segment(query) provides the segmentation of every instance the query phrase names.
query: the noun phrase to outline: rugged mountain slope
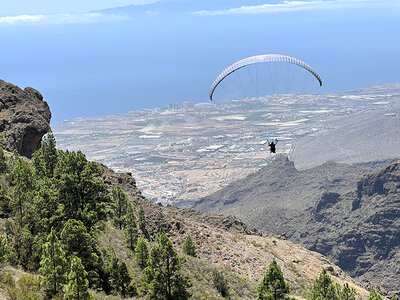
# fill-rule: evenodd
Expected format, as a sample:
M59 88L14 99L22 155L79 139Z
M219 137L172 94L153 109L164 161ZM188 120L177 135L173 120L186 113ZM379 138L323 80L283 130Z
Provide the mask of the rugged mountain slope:
M3 144L6 150L11 151L17 150L22 156L31 157L32 153L37 150L40 146L42 136L50 131L50 124L51 112L41 93L32 88L28 87L23 90L16 86L1 80L0 81L0 140Z
M207 212L222 212L237 216L246 222L250 226L277 234L291 234L294 229L290 225L290 221L303 213L305 209L312 207L324 192L346 193L354 189L354 185L368 170L358 167L329 162L315 168L299 172L294 166L293 162L288 160L287 156L278 156L271 164L239 181L234 182L216 193L201 199L194 207Z
M382 285L386 289L390 291L400 291L400 161L391 164L378 172L366 176L358 182L356 191L342 195L329 195L332 197L323 197L317 202L314 208L306 212L305 216L306 222L305 226L299 226L291 238L294 241L303 243L306 247L324 254L332 259L345 270L355 277Z
M130 174L118 174L107 168L103 178L110 187L118 185L123 189L131 201L141 204L144 208L147 220L147 228L150 237L155 235L159 227L163 227L173 241L176 247L180 250L187 233L191 235L198 248L199 258L206 263L221 266L234 273L253 284L260 281L265 273L269 264L274 256L282 269L285 277L294 286L296 296L304 296L323 267L328 269L330 273L336 281L342 284L344 281L349 282L357 289L360 299L366 299L367 293L364 288L359 286L344 272L323 256L315 252L310 251L283 238L248 229L246 225L237 218L230 216L203 213L192 209L181 209L169 206L164 207L144 198L136 187L135 181ZM104 243L111 243L112 237L116 234L111 234L103 237ZM249 296L242 295L241 299L247 299Z
M217 193L201 200L197 207L211 211L217 211L237 215L247 224L256 228L287 235L294 242L301 243L310 249L325 254L346 271L360 279L382 287L389 291L400 290L400 258L398 254L400 249L400 183L399 162L393 163L381 170L361 177L366 170L355 167L332 163L328 163L316 168L300 171L294 169L293 164L281 156L266 170L261 170L239 182L231 185Z

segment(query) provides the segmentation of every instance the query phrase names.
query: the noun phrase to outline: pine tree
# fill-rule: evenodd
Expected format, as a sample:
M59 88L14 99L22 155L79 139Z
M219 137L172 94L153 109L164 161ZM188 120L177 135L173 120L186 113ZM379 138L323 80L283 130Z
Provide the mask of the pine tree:
M104 266L106 274L107 279L111 290L117 290L118 280L118 273L119 261L117 257L116 256L114 248L112 248L107 251L107 253L105 257L105 262Z
M128 203L127 214L126 213L125 226L125 235L132 251L134 251L137 243L138 235L137 225L136 221L134 204L132 203Z
M74 219L82 221L88 230L91 231L95 223L101 220L105 220L107 216L107 206L110 200L107 194L107 188L103 181L99 178L103 171L96 162L88 162L83 152L69 152L67 151L60 154L54 173L57 183L59 199L62 209L63 220Z
M71 262L70 272L68 275L68 283L66 287L66 292L64 298L68 300L89 300L93 297L89 294L88 289L89 282L86 278L88 274L85 270L84 266L83 266L80 258L73 255Z
M5 156L3 148L0 145L0 174L5 173L7 171L6 156Z
M18 155L16 159L16 163L14 166L12 174L13 180L12 182L14 186L14 197L11 199L10 204L14 212L19 214L22 217L24 213L25 203L30 203L33 197L33 193L35 184L35 176L33 168L23 159Z
M344 288L340 290L340 286L339 285L338 291L338 295L339 295L338 299L343 300L355 300L355 298L356 292L354 288L350 288L348 284L349 283L345 283L343 287Z
M146 235L146 223L144 211L142 205L139 205L138 210L138 217L139 227L144 235Z
M124 299L127 294L127 293L129 290L130 284L132 280L132 277L128 270L127 266L125 262L122 262L118 267L118 275L117 288Z
M307 298L310 300L318 300L322 299L331 300L336 300L338 299L337 290L332 282L332 281L331 277L327 274L325 269L323 269L319 277L314 282L312 290L310 296Z
M41 144L41 148L34 153L32 157L32 161L37 173L40 177L44 177L53 178L54 172L58 159L58 155L56 147L56 141L52 133L48 133L43 139Z
M280 268L275 259L273 259L263 279L258 288L258 299L263 300L268 300L285 299L285 295L289 293L291 288L289 284L284 280L283 274Z
M105 264L105 270L109 285L110 289L119 292L124 298L127 294L131 295L136 293L136 288L131 284L132 277L128 270L125 262L120 263L117 257L113 248L108 250L105 259L106 263Z
M35 238L30 231L27 226L22 227L17 223L15 226L14 241L14 245L13 245L17 255L19 264L26 269L32 270L36 270L40 261L40 257L34 242Z
M112 195L112 199L115 203L114 217L113 220L114 225L121 230L125 225L125 217L127 213L128 203L128 199L127 197L120 187L115 187L117 188L113 188L111 193Z
M182 247L182 252L187 255L194 257L197 257L196 246L191 238L192 237L188 234L186 237L186 238Z
M147 261L149 256L148 245L147 247L147 242L143 237L139 237L135 250L135 257L140 267L143 269L147 266Z
M57 232L61 232L63 224L61 212L61 208L59 204L58 197L57 188L53 179L45 177L37 181L37 186L31 207L25 212L24 219L25 224L29 224L31 232L35 235L42 232L47 234L52 228L55 228Z
M6 186L0 183L0 211L1 209L0 216L3 218L7 218L12 211L10 207L10 202L11 200L7 193L7 189Z
M11 250L9 245L8 244L7 237L4 235L0 234L0 265L4 263L7 260Z
M374 288L371 288L369 295L367 299L368 300L382 300L382 297L376 292Z
M33 194L35 194L31 202L25 204L24 213L23 217L17 219L23 228L22 232L16 232L16 240L18 240L18 246L20 257L20 261L27 260L23 264L28 268L36 271L40 265L42 246L46 241L48 234L53 226L54 227L60 230L59 214L57 212L58 205L56 192L50 178L44 178L37 181L36 189Z
M67 262L65 254L61 246L61 243L58 238L53 228L47 238L47 242L43 245L42 256L39 272L41 273L40 280L41 284L44 288L48 296L52 296L57 294L63 287L67 280L66 267L67 269Z
M184 261L184 258L179 257L176 250L173 246L171 241L164 232L157 233L156 239L157 245L151 248L148 267L144 271L144 279L149 286L150 290L149 295L150 299L169 300L175 299L178 300L189 299L191 295L186 289L191 286L189 278L181 274L180 270Z
M67 258L70 259L75 256L81 259L84 266L88 273L88 278L91 285L93 285L97 281L99 277L98 272L99 268L99 257L98 252L96 247L96 243L95 239L91 237L83 223L73 219L69 219L65 224L63 229L61 233L61 240L66 253Z

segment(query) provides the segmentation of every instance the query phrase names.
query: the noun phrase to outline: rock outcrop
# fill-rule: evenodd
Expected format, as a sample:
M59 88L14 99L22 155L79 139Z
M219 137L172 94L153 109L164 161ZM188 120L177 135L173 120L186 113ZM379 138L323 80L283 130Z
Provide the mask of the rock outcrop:
M23 90L15 85L0 80L0 140L5 150L12 151L16 150L23 156L30 158L32 155L40 146L43 135L50 131L50 125L51 113L48 105L44 100L40 92L32 88L28 87Z

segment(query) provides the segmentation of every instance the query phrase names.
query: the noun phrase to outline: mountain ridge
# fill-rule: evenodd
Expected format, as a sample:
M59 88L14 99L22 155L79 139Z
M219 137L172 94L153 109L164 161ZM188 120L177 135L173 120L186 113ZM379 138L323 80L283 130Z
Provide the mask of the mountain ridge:
M327 162L317 167L303 171L298 171L295 167L293 162L289 160L287 156L283 155L279 155L267 166L251 174L246 177L231 184L214 194L222 201L227 201L227 205L238 201L237 196L244 195L247 197L239 199L242 202L248 204L247 198L252 198L252 203L262 203L266 205L272 205L276 207L286 207L289 205L296 209L303 209L311 206L318 197L305 194L301 196L302 202L292 201L292 195L287 193L288 190L298 187L310 186L318 189L322 186L324 190L331 191L347 192L351 190L351 184L358 178L369 171L366 169L333 162ZM193 206L207 212L207 205L212 206L212 198L209 196L201 199ZM249 195L244 192L250 190L252 194ZM244 186L252 186L248 189ZM302 193L299 189L298 193ZM257 197L256 201L253 197Z

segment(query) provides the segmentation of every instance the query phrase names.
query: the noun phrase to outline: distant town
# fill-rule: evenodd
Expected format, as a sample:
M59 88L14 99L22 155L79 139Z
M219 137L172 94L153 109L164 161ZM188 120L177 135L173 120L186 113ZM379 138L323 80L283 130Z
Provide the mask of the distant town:
M119 172L131 172L143 194L147 197L163 204L186 204L216 191L233 181L243 177L268 164L274 154L269 153L268 140L278 140L277 153L290 155L294 150L294 141L305 136L314 135L327 130L324 120L360 113L364 111L379 110L385 111L400 103L400 86L389 87L378 86L345 93L283 95L269 96L222 103L195 103L187 101L182 104L171 103L167 107L129 112L123 115L67 121L53 128L57 141L58 148L84 152L90 160L98 161ZM387 118L400 116L389 112Z

